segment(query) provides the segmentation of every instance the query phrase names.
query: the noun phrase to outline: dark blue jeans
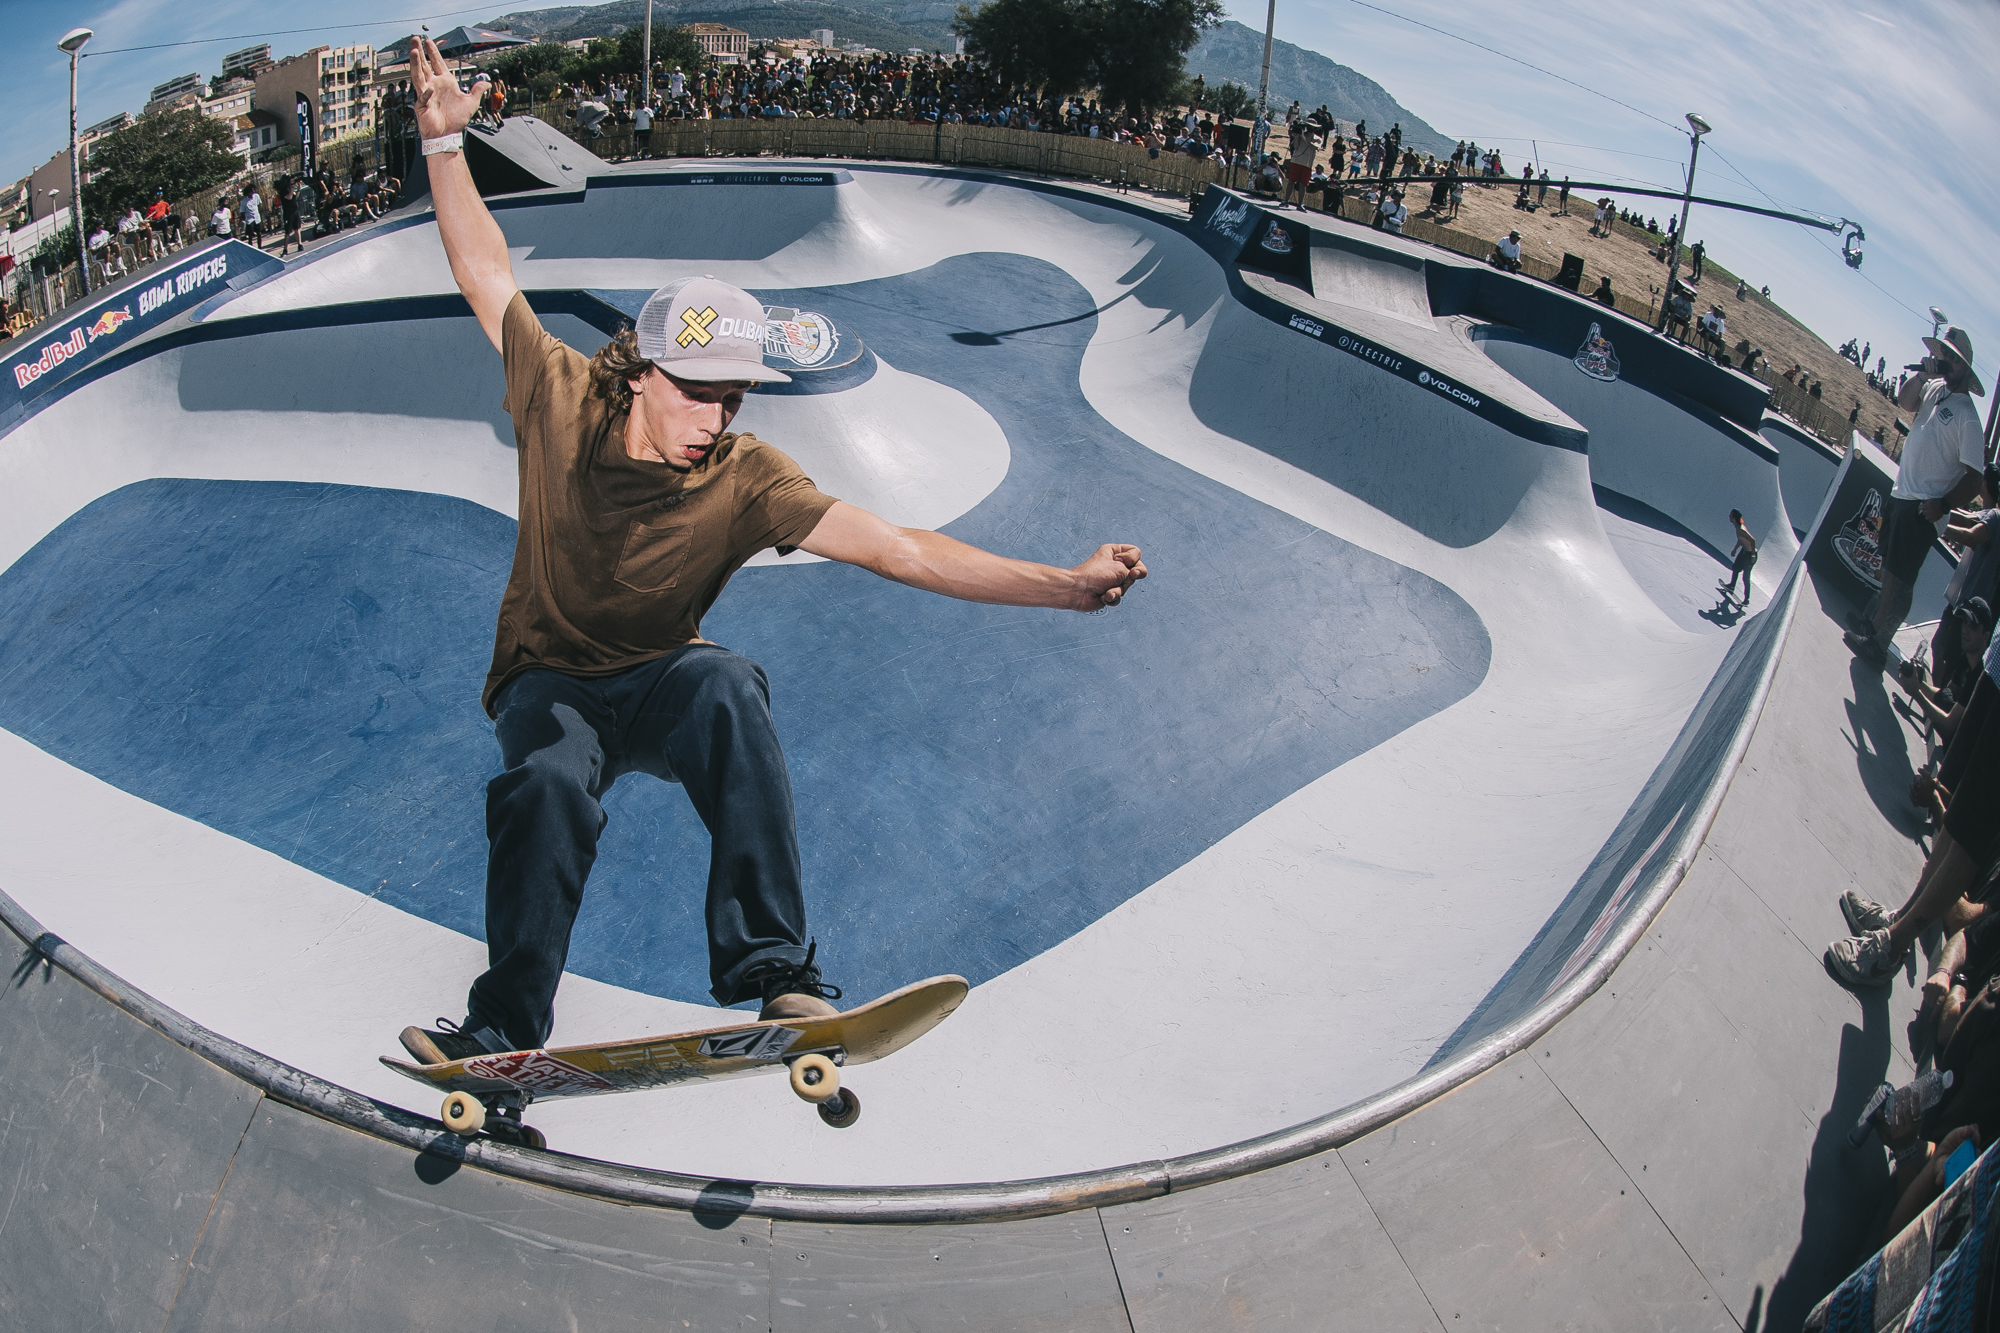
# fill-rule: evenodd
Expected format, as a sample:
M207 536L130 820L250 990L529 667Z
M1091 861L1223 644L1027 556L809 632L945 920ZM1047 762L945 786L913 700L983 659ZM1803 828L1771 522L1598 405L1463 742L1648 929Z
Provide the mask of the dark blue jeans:
M804 961L805 924L792 792L770 711L767 677L756 663L715 645L689 644L671 655L607 677L581 678L538 668L510 681L494 702L503 770L487 787L488 868L486 914L490 968L475 981L469 994L467 1031L493 1026L518 1050L546 1045L572 928L606 820L600 801L619 777L634 771L681 784L712 839L706 906L713 997L724 1006L759 997L745 975L770 961Z

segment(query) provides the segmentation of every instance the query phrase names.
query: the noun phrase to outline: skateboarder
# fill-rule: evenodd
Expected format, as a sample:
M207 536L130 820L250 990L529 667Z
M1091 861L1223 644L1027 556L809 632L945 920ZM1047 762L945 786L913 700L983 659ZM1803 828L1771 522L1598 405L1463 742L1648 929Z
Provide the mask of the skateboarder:
M1757 557L1757 540L1748 530L1740 510L1731 509L1729 515L1735 534L1731 577L1718 585L1726 601L1732 596L1738 577L1743 581L1742 604L1747 608L1751 593L1750 572L1754 567Z
M483 203L459 149L484 84L463 91L429 39L417 39L411 57L418 119L442 244L460 290L502 358L519 462L519 532L482 703L494 720L503 769L487 786L489 969L472 984L465 1021L403 1031L410 1055L426 1064L546 1045L570 933L605 820L600 800L621 774L640 772L682 785L712 838L706 905L713 997L722 1005L761 1000L764 1019L829 1015L841 991L823 981L807 934L790 782L769 709L767 677L755 663L701 637L700 621L734 571L761 549L804 550L916 587L972 601L1088 612L1114 606L1147 571L1136 546L1106 543L1072 570L1000 557L933 532L905 529L818 491L793 461L768 443L726 430L749 388L789 378L762 364L764 309L749 293L707 277L682 278L653 293L630 328L588 359L547 334L512 278L506 238Z

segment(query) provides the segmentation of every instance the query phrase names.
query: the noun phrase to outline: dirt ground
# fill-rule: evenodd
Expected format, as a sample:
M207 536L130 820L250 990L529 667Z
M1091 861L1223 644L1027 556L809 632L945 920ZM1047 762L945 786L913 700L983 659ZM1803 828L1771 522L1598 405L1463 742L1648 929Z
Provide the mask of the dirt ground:
M1524 251L1559 265L1565 251L1585 259L1584 294L1594 290L1599 274L1610 275L1614 291L1645 303L1666 282L1666 265L1651 256L1644 234L1620 225L1608 239L1590 237L1595 200L1572 195L1570 217L1555 215L1556 191L1550 190L1547 207L1529 214L1515 209L1516 186L1499 184L1484 189L1469 185L1454 229L1497 240L1513 228L1521 232ZM1731 349L1743 338L1762 350L1775 375L1800 363L1810 377L1824 383L1822 402L1844 416L1858 401L1861 431L1872 437L1879 427L1891 443L1897 440L1894 405L1869 388L1861 371L1774 303L1760 296L1756 276L1745 274L1749 284L1743 299L1736 297L1737 273L1724 267L1712 251L1707 255L1697 312L1716 302L1723 306ZM1914 338L1907 347L1876 347L1874 355L1888 357L1891 372L1924 354ZM1411 200L1428 202L1428 188L1418 187ZM1664 206L1657 215L1664 226L1667 210ZM1699 240L1699 225L1691 225L1690 232ZM1682 276L1686 278L1688 263L1684 254Z

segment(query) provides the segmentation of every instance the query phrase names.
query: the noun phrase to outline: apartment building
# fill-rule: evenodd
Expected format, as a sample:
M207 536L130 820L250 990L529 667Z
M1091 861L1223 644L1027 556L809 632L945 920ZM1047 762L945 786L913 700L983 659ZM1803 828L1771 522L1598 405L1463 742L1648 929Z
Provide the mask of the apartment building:
M372 134L374 123L374 72L376 49L372 44L323 48L319 54L320 89L318 102L323 139L328 141L359 134Z

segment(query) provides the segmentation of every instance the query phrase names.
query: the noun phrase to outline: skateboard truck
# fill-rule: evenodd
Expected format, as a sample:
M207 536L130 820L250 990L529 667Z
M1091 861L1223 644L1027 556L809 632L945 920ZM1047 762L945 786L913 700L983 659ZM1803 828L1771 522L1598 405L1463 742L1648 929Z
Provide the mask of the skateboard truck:
M445 1097L440 1117L448 1130L465 1138L475 1138L483 1132L494 1139L536 1149L546 1148L546 1140L539 1130L524 1123L522 1117L527 1106L533 1099L533 1094L525 1090L510 1090L481 1096L466 1092L454 1092Z
M814 1104L822 1121L832 1128L847 1128L858 1120L861 1110L859 1095L853 1088L842 1088L838 1066L844 1062L845 1052L841 1047L825 1051L804 1052L788 1058L790 1085L794 1093L803 1100Z

